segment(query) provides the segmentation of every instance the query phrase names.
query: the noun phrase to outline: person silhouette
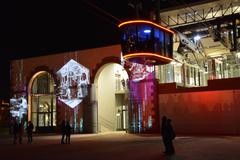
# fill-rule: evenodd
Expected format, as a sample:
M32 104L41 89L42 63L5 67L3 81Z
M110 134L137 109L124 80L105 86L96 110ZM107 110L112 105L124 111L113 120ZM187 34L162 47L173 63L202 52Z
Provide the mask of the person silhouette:
M166 145L166 153L167 155L171 155L175 153L175 148L174 150L173 142L172 142L175 137L176 136L171 123L172 120L171 119L167 119L165 129L166 138L165 136L166 140L166 143L165 141Z
M32 122L30 120L28 123L27 129L27 133L28 143L31 144L32 142L32 135L34 126Z
M66 120L62 120L62 122L60 128L62 136L61 140L61 144L64 144L64 139L66 134L65 121Z
M71 132L72 127L70 125L68 121L67 122L65 127L66 135L66 139L65 143L68 144L70 144L70 140Z
M19 123L18 128L18 132L19 144L22 144L22 137L24 130L24 124L23 120Z
M167 136L166 129L167 117L165 116L162 117L161 126L161 134L164 146L165 150L163 153L166 154L168 152L167 149Z

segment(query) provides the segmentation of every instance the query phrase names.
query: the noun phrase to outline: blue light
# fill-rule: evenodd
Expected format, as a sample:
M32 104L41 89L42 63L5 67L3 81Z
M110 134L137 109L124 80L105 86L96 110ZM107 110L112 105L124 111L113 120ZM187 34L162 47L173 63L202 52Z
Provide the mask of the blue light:
M151 30L147 29L143 31L145 32L143 33L151 33Z

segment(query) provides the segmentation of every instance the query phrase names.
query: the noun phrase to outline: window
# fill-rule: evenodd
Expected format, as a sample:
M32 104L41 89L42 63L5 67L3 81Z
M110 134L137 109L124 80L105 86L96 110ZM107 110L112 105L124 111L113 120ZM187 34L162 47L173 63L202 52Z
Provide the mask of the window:
M56 97L54 94L54 81L52 77L49 73L45 72L43 72L38 75L34 80L32 86L32 99L31 97L32 103L31 101L32 107L32 111L31 118L32 116L32 121L37 131L41 131L41 129L56 126Z

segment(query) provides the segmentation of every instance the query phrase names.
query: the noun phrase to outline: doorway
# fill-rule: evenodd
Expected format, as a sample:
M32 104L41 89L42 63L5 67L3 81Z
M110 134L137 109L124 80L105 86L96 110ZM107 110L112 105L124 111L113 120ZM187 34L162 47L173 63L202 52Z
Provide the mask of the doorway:
M124 68L120 65L116 63L110 63L103 65L98 71L96 75L94 83L96 92L96 97L98 106L97 117L97 128L98 132L102 133L103 132L107 132L123 130L127 130L128 124L128 89L127 85L128 79L128 75Z
M43 71L34 75L32 81L31 90L31 94L29 98L29 103L31 104L30 115L29 117L35 127L34 126L34 131L37 132L54 132L56 128L56 116L57 118L56 111L56 96L54 93L54 81L52 77L48 72Z

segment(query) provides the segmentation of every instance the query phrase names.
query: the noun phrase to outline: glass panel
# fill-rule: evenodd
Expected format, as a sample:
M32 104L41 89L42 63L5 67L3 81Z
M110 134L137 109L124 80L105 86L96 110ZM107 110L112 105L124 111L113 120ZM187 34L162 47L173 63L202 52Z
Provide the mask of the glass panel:
M136 26L134 25L130 26L124 28L124 33L122 35L122 47L123 53L127 53L132 52L136 50L136 41L137 37L136 32Z
M175 82L180 83L182 83L182 67L178 65L175 65L174 68L174 72Z
M32 87L32 93L35 94L37 93L37 79L38 78L34 79Z
M48 85L49 87L48 80L48 74L46 73L42 74L40 74L37 78L37 93L45 94L50 92L49 91Z
M52 96L51 95L49 96L43 96L39 97L39 112L51 112L51 100Z
M53 111L56 111L56 96L53 96Z
M155 52L162 54L164 54L164 35L162 31L158 29L155 28L154 33L154 48Z
M168 47L169 41L170 40L169 37L169 33L165 33L165 45L164 43L165 47L165 56L169 56L169 51Z
M138 49L139 51L152 52L153 50L152 35L153 34L152 31L152 27L147 25L138 25L137 32L138 30Z
M166 81L167 83L172 82L174 82L173 75L174 74L173 71L173 65L172 64L168 64L164 66L166 66L165 70L166 69L165 75L166 73L165 77L166 75Z
M32 113L32 122L35 127L34 128L34 132L37 125L37 113Z
M54 83L53 79L49 73L48 72L49 77L48 75L49 83L49 93L53 93L54 91Z
M38 120L39 125L37 126L42 127L44 126L44 114L39 114L38 116L39 118L39 122Z
M38 97L37 96L33 96L32 99L32 112L37 112L38 101Z
M51 114L49 113L50 114L45 114L45 126L51 126Z
M56 126L56 112L53 112L53 126Z

